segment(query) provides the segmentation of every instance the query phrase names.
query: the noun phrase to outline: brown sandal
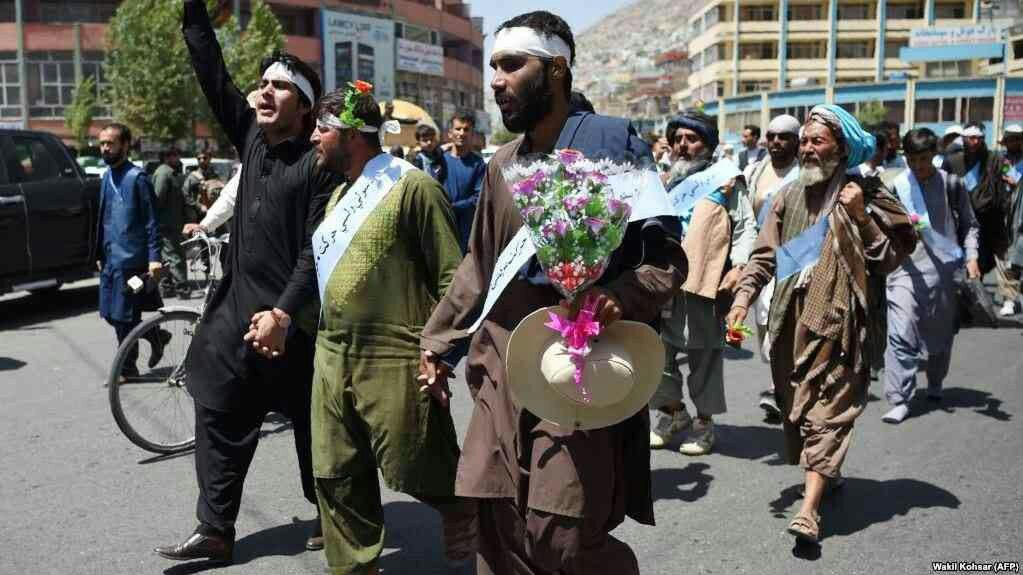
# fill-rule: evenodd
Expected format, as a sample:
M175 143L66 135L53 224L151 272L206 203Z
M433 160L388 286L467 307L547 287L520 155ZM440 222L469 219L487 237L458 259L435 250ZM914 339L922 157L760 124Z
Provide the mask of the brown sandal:
M818 543L820 530L820 515L818 514L814 517L805 514L799 513L792 520L787 530L789 534L793 535L799 539L805 541L812 543Z

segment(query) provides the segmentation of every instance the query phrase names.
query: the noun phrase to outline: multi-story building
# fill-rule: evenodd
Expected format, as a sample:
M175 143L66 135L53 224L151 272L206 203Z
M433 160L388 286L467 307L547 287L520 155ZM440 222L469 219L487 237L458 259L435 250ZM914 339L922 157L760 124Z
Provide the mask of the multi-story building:
M975 120L996 124L1000 111L995 101L1004 99L1005 82L991 76L1004 74L1004 40L949 46L922 50L910 45L914 34L989 25L996 31L1007 27L1020 12L1018 0L1001 0L997 3L984 0L713 0L689 19L692 69L684 96L687 102L705 101L707 110L718 114L725 133L736 136L745 122L757 124L783 110L800 116L808 105L832 101L855 111L859 105L878 100L886 106L889 120L901 124L949 124Z
M353 15L385 21L393 28L392 56L379 60L389 64L394 98L409 100L426 109L440 126L458 110L471 110L482 116L483 58L482 22L469 16L468 4L455 0L267 0L286 34L286 49L314 66L325 79L342 73L343 65L326 74L323 32L326 15ZM95 76L100 93L105 87L102 65L104 60L106 24L119 6L119 0L0 0L0 125L46 130L67 138L71 137L63 122L64 108L70 104L74 86L85 76ZM244 27L249 17L249 0L234 0L234 7ZM364 72L364 46L357 46L356 74ZM102 105L96 125L110 121L111 108ZM401 50L414 50L415 58L402 58Z

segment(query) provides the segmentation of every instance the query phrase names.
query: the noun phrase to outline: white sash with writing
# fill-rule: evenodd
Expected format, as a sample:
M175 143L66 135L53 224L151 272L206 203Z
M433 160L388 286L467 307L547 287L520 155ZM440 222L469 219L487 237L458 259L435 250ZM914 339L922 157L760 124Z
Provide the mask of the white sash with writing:
M327 283L335 267L343 256L355 235L371 213L405 173L416 168L408 162L385 153L381 153L368 162L359 178L355 181L315 231L312 238L318 285L321 302L323 302Z
M661 216L673 215L674 211L668 199L664 186L656 172L645 170L637 184L637 174L631 173L609 176L608 181L613 190L627 190L633 195L625 200L631 208L630 222ZM474 334L482 324L506 287L537 251L530 238L528 227L523 225L498 257L480 316L467 331ZM615 194L619 197L626 194Z

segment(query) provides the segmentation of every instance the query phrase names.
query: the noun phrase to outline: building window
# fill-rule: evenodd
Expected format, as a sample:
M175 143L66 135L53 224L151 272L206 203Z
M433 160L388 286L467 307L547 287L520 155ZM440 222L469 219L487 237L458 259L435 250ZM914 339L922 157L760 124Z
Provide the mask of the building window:
M72 51L50 51L48 52L28 52L27 57L27 78L29 113L31 117L46 118L63 118L64 106L71 105L73 90L76 83Z
M15 52L0 52L0 119L21 117L20 76Z
M966 18L966 7L965 3L956 2L958 3L939 3L935 4L935 18L940 19L962 19Z
M837 16L839 20L866 20L873 19L873 15L868 4L839 4L838 9Z
M286 7L276 3L267 3L280 23L284 34L299 36L317 36L316 16L317 18L318 10ZM251 9L247 2L241 16L242 24L244 28L251 17Z
M788 59L821 59L826 57L825 43L820 41L814 41L812 42L789 42L787 46Z
M936 99L922 99L915 102L915 116L914 121L917 123L929 123L938 122L940 117L940 100Z
M82 72L83 78L90 77L94 78L96 84L97 98L97 108L95 116L98 118L109 118L113 116L109 104L109 98L106 96L109 85L103 66L105 56L104 52L86 51L82 53Z
M791 21L815 21L823 19L824 11L824 6L817 4L794 4L789 6L788 13L788 19Z
M908 39L885 39L885 58L899 58L900 54L901 48L908 47Z
M720 6L716 9L711 9L705 13L702 19L703 21L702 30L706 30L719 22L721 14L720 11Z
M741 81L739 85L739 93L753 93L769 91L773 89L773 81L769 80L754 80L752 81Z
M864 76L860 77L840 77L836 79L836 84L855 84L872 83L875 79L873 77Z
M923 3L890 3L886 5L886 19L918 19L923 18L924 14Z
M775 6L771 5L756 5L754 6L741 6L740 11L741 21L772 21L776 20Z
M118 2L114 0L41 0L33 6L31 2L25 4L25 20L29 22L68 23L80 22L91 23L104 23L110 20L116 10Z
M963 123L972 122L989 122L993 120L993 97L975 97L973 98L963 98L962 107L962 117Z
M773 42L754 42L750 43L744 43L740 44L740 59L747 60L756 60L775 59L777 56L776 44Z
M14 0L0 0L0 22L15 22L15 5Z
M426 28L412 25L400 22L395 22L395 37L422 43L436 45L440 45L440 34L436 31Z
M836 54L836 58L871 58L874 54L874 42L867 40L855 40L853 41L840 41L837 43Z
M970 61L941 61L939 62L927 62L925 69L926 77L933 78L956 78L971 76Z

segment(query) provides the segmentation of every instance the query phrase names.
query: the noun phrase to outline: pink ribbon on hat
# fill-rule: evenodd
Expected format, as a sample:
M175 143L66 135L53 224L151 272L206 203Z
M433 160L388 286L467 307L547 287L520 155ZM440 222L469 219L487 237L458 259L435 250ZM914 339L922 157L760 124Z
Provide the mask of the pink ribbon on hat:
M595 320L598 298L589 295L584 301L575 319L570 320L554 312L548 312L549 320L545 326L559 333L562 337L572 362L575 367L574 382L586 404L590 402L590 396L582 381L585 359L591 351L589 341L600 334L601 329L600 322Z

